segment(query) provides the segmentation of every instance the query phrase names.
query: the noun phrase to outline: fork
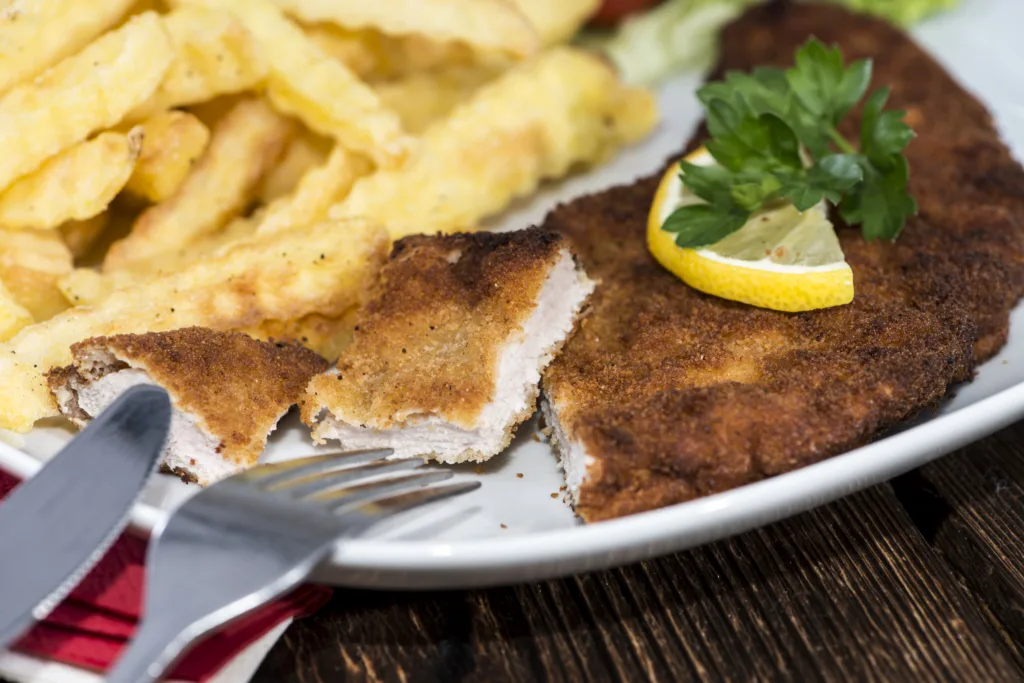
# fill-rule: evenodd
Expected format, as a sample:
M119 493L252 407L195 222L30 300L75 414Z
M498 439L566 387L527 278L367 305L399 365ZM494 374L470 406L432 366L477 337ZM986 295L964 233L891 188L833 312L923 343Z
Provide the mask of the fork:
M145 602L141 627L106 679L111 683L139 683L158 680L194 640L288 591L303 581L329 553L338 539L356 536L378 522L404 511L479 488L478 481L426 487L452 477L451 472L418 472L395 478L394 473L416 469L425 463L420 459L386 460L390 449L329 454L258 466L210 486L186 501L155 534L148 551Z

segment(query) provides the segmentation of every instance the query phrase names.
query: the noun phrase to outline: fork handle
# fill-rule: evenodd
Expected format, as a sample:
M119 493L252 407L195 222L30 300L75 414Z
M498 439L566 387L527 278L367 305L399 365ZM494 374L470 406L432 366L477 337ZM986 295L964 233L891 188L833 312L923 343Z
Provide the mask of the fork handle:
M238 595L219 603L211 603L204 594L191 601L187 596L179 596L172 605L158 599L154 604L147 599L141 623L135 635L106 677L107 683L153 683L165 675L189 645L226 624L279 597L306 579L318 560L334 545L329 541L317 552L310 554L305 561L257 590L248 587Z
M159 680L193 639L185 634L192 624L181 624L164 619L158 620L144 618L134 636L121 656L106 676L107 683L152 683Z

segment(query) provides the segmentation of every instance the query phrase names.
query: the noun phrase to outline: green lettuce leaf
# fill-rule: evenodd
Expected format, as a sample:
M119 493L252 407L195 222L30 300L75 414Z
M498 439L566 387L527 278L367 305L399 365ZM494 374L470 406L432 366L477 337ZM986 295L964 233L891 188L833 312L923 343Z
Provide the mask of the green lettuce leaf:
M750 6L765 0L667 0L651 10L628 18L613 32L605 34L586 32L579 39L579 43L599 50L614 62L626 82L639 85L651 85L678 71L708 69L717 58L718 36L720 29ZM900 26L907 27L930 15L956 6L962 0L827 0L845 6L852 10L878 16ZM846 84L851 94L861 86L860 82Z

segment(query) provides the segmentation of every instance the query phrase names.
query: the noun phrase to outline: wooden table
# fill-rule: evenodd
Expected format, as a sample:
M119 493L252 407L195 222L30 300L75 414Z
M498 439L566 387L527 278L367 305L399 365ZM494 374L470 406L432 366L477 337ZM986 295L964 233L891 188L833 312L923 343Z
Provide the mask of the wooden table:
M1024 679L1024 422L898 479L780 523L687 552L615 570L537 584L478 591L404 594L338 590L331 604L314 617L294 624L264 663L254 681L261 683L364 681L683 681L687 680L910 681L926 680L1003 681Z

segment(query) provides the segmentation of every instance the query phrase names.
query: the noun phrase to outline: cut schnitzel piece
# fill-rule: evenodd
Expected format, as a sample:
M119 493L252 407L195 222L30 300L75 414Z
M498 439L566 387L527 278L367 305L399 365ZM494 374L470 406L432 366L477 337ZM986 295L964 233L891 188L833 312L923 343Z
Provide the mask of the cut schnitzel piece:
M124 391L137 384L157 384L169 392L173 405L172 423L163 455L163 469L204 486L256 464L277 421L298 401L311 377L327 369L328 363L313 352L299 345L263 342L237 332L217 332L200 326L164 332L91 338L72 345L73 364L49 371L46 380L62 414L81 428Z
M682 502L777 475L846 451L941 400L951 383L970 379L976 363L994 353L1006 339L1009 312L1024 290L1024 171L1010 156L985 109L907 36L883 22L828 5L773 3L752 10L724 30L720 71L790 63L797 48L811 35L841 47L846 59L874 58L873 87L892 85L891 107L905 110L918 135L907 150L911 171L910 189L921 209L896 242L865 241L857 230L840 227L838 238L855 277L856 298L848 305L792 315L705 296L658 266L647 250L644 237L647 214L660 174L581 199L553 211L543 226L569 236L589 273L602 281L592 299L592 312L545 374L543 410L579 516L592 522ZM855 140L859 122L853 119L844 133ZM706 135L699 130L689 148L699 147Z
M372 299L359 315L353 342L343 353L336 370L313 379L301 411L316 440L335 439L346 449L393 447L396 457L424 456L446 463L487 460L508 446L516 427L533 413L541 374L573 330L576 320L594 286L580 267L562 236L534 228L517 232L413 236L397 241Z

